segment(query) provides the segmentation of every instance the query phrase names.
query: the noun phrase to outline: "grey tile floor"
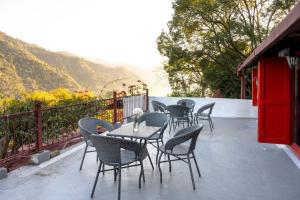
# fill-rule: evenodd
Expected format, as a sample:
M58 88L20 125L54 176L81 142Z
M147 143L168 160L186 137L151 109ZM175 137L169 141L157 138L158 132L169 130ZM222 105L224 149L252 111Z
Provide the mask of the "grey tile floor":
M155 200L159 199L170 200L200 199L207 200L295 200L300 198L300 171L283 150L272 144L257 144L256 123L256 119L234 119L214 118L215 130L211 134L207 123L203 122L205 127L200 135L195 152L203 178L198 178L194 167L196 190L193 191L187 164L180 162L175 162L172 166L172 173L168 173L168 163L162 164L163 176L163 184L159 184L159 169L152 170L148 161L145 159L145 171L146 181L139 190L138 183L139 168L123 169L122 174L122 190L121 195L123 200ZM8 178L0 181L0 200L31 200L35 199L46 200L79 200L90 199L90 194L97 168L97 164L94 152L87 155L82 171L78 170L83 150L83 148L46 167L26 167L11 173ZM113 173L109 172L104 175L100 175L94 198L104 200L117 199L117 185L113 180ZM149 146L153 162L157 151Z

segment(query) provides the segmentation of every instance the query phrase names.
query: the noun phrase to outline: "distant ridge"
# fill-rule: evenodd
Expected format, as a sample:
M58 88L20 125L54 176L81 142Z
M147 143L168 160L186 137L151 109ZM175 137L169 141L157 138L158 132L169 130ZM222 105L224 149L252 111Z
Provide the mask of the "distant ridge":
M65 87L72 90L88 89L97 92L105 87L107 91L115 89L122 89L122 83L130 84L134 84L141 78L123 67L110 67L104 64L95 63L68 52L52 52L33 44L29 44L20 40L13 38L2 32L0 32L0 92L6 96L18 95L24 91L41 90L50 90L59 87Z

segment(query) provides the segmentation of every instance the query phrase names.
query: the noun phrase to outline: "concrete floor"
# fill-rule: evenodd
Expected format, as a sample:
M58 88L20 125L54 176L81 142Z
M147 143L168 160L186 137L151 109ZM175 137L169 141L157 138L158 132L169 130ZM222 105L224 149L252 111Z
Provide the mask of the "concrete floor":
M274 145L268 144L260 144L256 142L256 119L230 119L214 118L215 130L211 134L206 122L197 144L196 154L202 175L202 179L198 178L194 167L196 190L193 191L187 164L180 162L176 162L172 164L173 169L172 173L168 173L168 163L162 164L163 176L163 184L159 184L159 169L152 170L148 161L145 159L145 171L146 181L139 190L138 183L139 168L123 169L122 174L122 186L121 199L126 200L155 200L159 199L170 200L196 199L211 200L294 200L300 198L300 171L283 150ZM39 166L28 166L10 173L8 178L0 181L0 200L30 200L34 199L43 200L77 200L90 199L90 194L97 169L97 165L94 152L88 155L81 172L78 171L83 149L77 146L80 150L76 151L56 162L50 161L50 163ZM117 199L117 185L113 180L113 173L109 172L104 175L100 175L99 181L95 192L94 199ZM150 148L152 160L155 160L155 149Z

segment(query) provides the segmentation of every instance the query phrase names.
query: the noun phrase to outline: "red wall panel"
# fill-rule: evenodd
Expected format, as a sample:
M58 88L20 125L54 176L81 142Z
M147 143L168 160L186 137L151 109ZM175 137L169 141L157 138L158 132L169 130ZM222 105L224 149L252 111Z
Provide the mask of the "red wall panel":
M258 96L257 92L257 90L258 84L257 86L258 80L258 69L256 68L255 67L252 71L252 104L253 106L257 106L257 99L258 101L257 94Z
M258 69L258 78L259 82L258 93L258 141L267 143L290 144L291 142L291 129L290 125L291 119L291 91L290 84L291 72L288 66L286 58L273 57L271 58L264 58L260 59Z

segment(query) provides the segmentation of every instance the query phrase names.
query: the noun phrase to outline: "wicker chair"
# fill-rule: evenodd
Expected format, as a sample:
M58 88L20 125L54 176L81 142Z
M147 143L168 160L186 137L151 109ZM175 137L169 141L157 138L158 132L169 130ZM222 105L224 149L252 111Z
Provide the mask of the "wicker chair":
M152 105L154 112L159 112L158 105L156 102L157 101L152 101Z
M141 188L141 179L143 176L143 181L145 181L143 165L143 160L147 157L148 153L146 145L141 144L134 141L126 140L118 138L96 135L93 134L91 137L91 141L92 141L96 149L100 162L98 170L95 179L91 195L91 198L93 198L98 179L101 169L102 164L108 165L113 167L114 171L115 182L118 174L118 200L120 200L121 194L120 196L121 190L121 170L123 166L127 166L135 162L139 162L141 167L141 171L139 177L139 188Z
M90 141L91 134L98 134L97 126L101 126L103 128L108 131L112 131L114 128L109 122L102 120L94 118L90 118L86 117L79 120L78 123L80 131L80 133L83 137L86 144L83 156L81 162L79 170L83 169L82 168L86 153L95 152L95 150L92 150L88 151L88 147L94 147L94 146L91 140Z
M161 109L167 110L166 109L167 106L163 103L158 101L152 100L152 105L155 112L160 111L161 112L160 108Z
M157 101L153 100L152 103L152 107L153 105L154 112L160 112L165 114L169 117L170 115L169 110L168 112L167 107L164 103Z
M170 113L167 109L167 107L164 103L157 101L153 100L152 103L153 107L155 112L160 112L166 114L170 120ZM170 121L169 119L169 123L170 125Z
M178 101L177 100L177 105L182 105L188 107L190 109L189 112L191 120L191 122L195 121L193 119L193 115L194 109L196 102L194 100L190 99L182 99Z
M174 137L167 141L166 144L160 147L160 151L161 153L159 157L158 164L160 176L160 183L162 183L162 171L160 165L161 163L165 162L169 162L169 170L171 173L171 162L180 160L188 164L190 172L193 188L195 191L195 186L191 163L190 158L194 159L197 170L199 177L201 177L201 175L194 153L194 151L199 133L200 133L203 127L202 125L200 126L194 126L185 128L178 131L174 136ZM162 155L165 154L168 156L168 160L161 161ZM189 145L185 145L182 143L189 141L190 141ZM172 156L176 158L176 159L171 160L169 156Z
M189 116L189 111L190 109L188 107L180 105L169 105L171 106L167 106L167 109L170 113L170 124L169 133L171 132L172 124L173 126L173 130L175 130L178 124L182 123L184 127L184 123L188 123L187 124L189 127L191 122Z
M164 144L163 139L164 133L168 125L168 117L165 115L167 114L153 112L155 113L146 113L142 115L139 119L139 123L145 122L147 124L145 125L152 126L161 127L159 131L154 134L151 138L147 140L147 142L157 148L156 160L156 164L157 164L159 151L159 143Z
M194 124L196 121L198 125L199 121L198 123L199 118L201 120L207 120L209 122L211 133L214 128L213 121L212 123L211 115L213 108L215 104L216 103L209 103L211 104L207 104L203 106L198 109L197 113L195 113L194 118ZM205 112L206 111L208 112Z

